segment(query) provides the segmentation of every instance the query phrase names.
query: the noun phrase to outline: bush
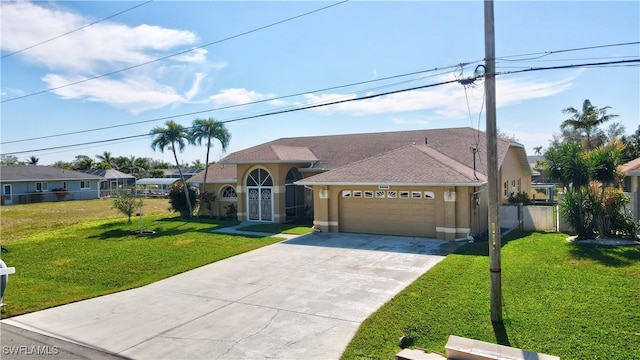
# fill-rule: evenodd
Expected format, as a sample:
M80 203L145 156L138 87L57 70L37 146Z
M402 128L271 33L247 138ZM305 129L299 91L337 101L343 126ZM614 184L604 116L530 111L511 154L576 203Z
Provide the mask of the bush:
M567 223L572 226L576 232L579 239L594 239L597 222L597 217L600 212L599 210L600 206L597 198L587 189L581 189L579 190L571 190L566 192L560 203L560 214Z
M604 224L605 224L603 236L613 235L611 236L636 237L639 229L638 223L634 219L632 215L627 212L625 207L630 201L629 197L618 190L609 189L605 194L603 205L603 211L605 215Z
M512 192L509 197L508 200L509 203L521 203L524 205L532 205L533 201L530 199L528 194L523 192L514 193Z
M181 181L176 181L171 187L169 194L169 202L171 206L169 209L170 211L179 212L182 218L186 218L187 219L191 218L193 214L189 214L189 209L186 201L185 196L183 189L183 185ZM198 203L198 189L190 186L188 188L189 197L192 207L192 209L195 208Z

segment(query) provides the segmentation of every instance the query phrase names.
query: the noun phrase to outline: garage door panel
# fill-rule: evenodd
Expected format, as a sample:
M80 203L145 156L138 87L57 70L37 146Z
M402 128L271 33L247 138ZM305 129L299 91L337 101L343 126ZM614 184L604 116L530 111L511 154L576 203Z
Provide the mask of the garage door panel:
M412 236L436 237L435 225L436 211L435 203L431 200L424 199L400 198L393 199L385 198L344 198L340 199L340 217L339 222L341 231Z

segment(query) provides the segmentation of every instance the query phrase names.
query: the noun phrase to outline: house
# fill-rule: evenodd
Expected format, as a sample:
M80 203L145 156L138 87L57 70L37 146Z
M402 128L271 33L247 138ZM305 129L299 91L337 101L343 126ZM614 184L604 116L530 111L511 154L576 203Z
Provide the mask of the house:
M118 196L119 192L126 190L132 190L135 186L136 178L132 175L124 173L114 169L97 169L93 170L81 170L81 172L102 177L100 184L100 197L107 197Z
M223 203L236 203L238 220L277 223L308 218L313 220L314 226L322 231L357 232L455 239L484 232L487 228L487 163L485 134L472 128L453 128L424 130L286 138L282 138L233 153L210 167L205 191L216 194L221 203L214 209L220 217ZM524 147L520 144L501 138L498 143L500 198L505 203L513 192L530 192L531 172ZM203 182L203 172L191 178L190 182L196 184Z
M190 179L193 176L204 170L203 168L191 168L185 167L187 168L181 168L182 173L186 180ZM177 168L173 168L171 169L163 169L165 179L166 178L175 178L179 179L180 177L180 172Z
M640 157L633 160L622 165L622 170L625 174L623 181L623 190L629 194L630 198L630 202L629 207L635 219L640 221Z
M56 201L96 199L100 198L99 184L103 180L100 176L48 166L1 166L0 171L0 182L2 189L2 205Z
M170 194L171 186L175 183L181 179L175 178L142 178L135 181L136 194L141 196L148 197L166 197Z

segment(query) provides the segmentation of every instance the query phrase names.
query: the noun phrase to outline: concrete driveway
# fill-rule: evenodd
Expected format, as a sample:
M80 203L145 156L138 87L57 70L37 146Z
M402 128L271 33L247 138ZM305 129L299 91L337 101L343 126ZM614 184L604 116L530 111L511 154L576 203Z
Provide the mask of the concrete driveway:
M363 320L457 247L457 243L420 238L334 233L316 233L275 244L208 265L143 287L7 319L3 323L95 348L125 357L144 359L338 359ZM118 276L117 268L112 275Z

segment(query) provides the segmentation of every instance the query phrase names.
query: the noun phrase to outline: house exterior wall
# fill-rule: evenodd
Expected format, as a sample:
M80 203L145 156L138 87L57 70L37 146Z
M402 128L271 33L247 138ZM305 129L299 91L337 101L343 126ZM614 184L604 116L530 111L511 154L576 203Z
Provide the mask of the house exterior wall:
M512 146L508 151L499 172L499 201L504 204L504 203L508 203L509 194L522 192L530 195L531 189L531 174L524 172L519 161L517 152L525 150L513 147Z
M225 187L229 186L235 189L237 195L237 183L210 183L205 185L205 191L216 195L217 199L212 205L211 210L209 210L203 203L199 208L198 215L205 216L210 216L214 218L222 218L226 216L227 212L226 206L235 205L237 210L238 202L238 198L223 198L221 192Z
M273 223L282 223L286 221L286 188L285 184L287 173L293 168L297 169L300 165L296 163L275 163L273 164L237 164L237 175L238 183L236 189L238 197L237 203L238 215L238 220L245 221L248 219L247 212L247 188L246 184L249 174L256 169L261 168L269 172L272 178L273 182L272 192L273 196Z
M11 199L3 198L3 204L25 204L29 203L80 200L96 199L100 198L99 183L99 180L84 180L89 184L89 188L80 188L81 180L27 181L7 182L0 183L2 187L6 184L10 184L12 192ZM47 190L43 191L37 191L37 183L46 183ZM53 190L65 188L66 184L66 194L57 195Z
M463 237L480 225L473 225L471 204L474 188L468 187L391 186L387 189L374 186L326 186L316 185L314 189L314 226L322 231L331 232L355 229L365 229L374 232L382 232L390 234L431 237L450 240ZM433 194L433 199L424 198L425 191ZM389 198L388 192L395 192L395 198ZM409 198L399 198L404 191ZM413 198L413 193L420 194L420 198ZM343 192L351 195L347 198L343 197ZM377 191L384 192L379 199ZM340 213L349 210L349 214ZM349 207L345 206L348 201Z

